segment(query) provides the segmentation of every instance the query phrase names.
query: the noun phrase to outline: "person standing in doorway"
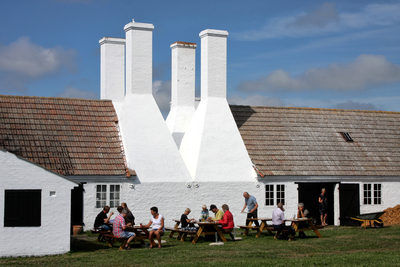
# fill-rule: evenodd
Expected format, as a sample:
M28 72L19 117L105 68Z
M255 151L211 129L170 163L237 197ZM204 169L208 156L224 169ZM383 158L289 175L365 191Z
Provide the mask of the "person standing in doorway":
M319 196L319 210L321 222L322 227L323 226L327 226L328 224L326 223L327 213L327 198L325 197L326 189L324 188L322 188L321 193Z
M245 199L245 204L241 212L244 212L245 208L248 207L248 210L246 222L246 227L249 223L249 218L257 218L258 216L257 212L258 206L258 204L255 197L250 195L248 192L244 192L243 195L243 196ZM257 220L253 222L255 222L255 226L259 227L259 223Z

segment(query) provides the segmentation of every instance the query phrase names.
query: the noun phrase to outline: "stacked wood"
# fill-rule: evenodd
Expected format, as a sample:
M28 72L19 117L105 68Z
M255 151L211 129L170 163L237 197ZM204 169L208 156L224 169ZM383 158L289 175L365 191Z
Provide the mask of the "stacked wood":
M394 206L396 207L385 209L386 212L379 218L384 222L384 225L389 225L400 224L400 205Z

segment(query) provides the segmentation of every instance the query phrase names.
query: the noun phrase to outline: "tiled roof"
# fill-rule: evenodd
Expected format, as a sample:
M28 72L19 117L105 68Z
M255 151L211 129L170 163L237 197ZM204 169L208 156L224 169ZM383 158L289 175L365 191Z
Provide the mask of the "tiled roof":
M390 112L297 108L238 106L232 105L231 110L247 149L252 162L262 175L315 176L400 176L400 112ZM349 133L353 140L349 142L342 136L341 132Z
M118 132L118 120L112 102L107 100L94 100L78 99L56 98L9 96L0 95L0 148L6 150L29 160L57 173L68 176L73 175L126 175L127 171L123 155L122 146Z

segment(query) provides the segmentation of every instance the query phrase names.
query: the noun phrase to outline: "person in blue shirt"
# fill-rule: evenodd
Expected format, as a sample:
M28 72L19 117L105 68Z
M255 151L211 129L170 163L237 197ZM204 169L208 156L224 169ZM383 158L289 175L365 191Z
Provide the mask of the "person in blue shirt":
M257 218L258 216L258 204L255 197L250 195L248 192L244 192L243 195L243 196L245 199L245 204L241 212L245 212L244 211L247 206L248 210L246 222L246 227L249 223L249 218ZM255 222L254 220L255 226L259 227L259 223L257 220Z
M209 210L208 210L206 205L203 205L202 207L201 216L200 220L203 221L205 221L209 216Z

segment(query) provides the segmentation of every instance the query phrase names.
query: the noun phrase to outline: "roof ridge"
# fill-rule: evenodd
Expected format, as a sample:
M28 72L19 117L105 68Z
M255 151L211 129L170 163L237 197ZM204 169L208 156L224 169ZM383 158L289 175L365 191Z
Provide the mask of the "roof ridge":
M0 93L0 97L9 98L23 98L38 99L45 99L64 100L68 100L87 101L91 101L106 102L110 102L113 100L105 99L91 99L77 98L59 97L53 97L35 96L25 96L7 95L1 95Z
M319 110L328 111L347 112L355 112L374 113L381 113L396 114L400 114L400 112L394 111L387 111L367 110L347 109L338 109L324 108L320 108L300 107L288 107L268 106L261 106L241 105L236 105L230 104L230 106L242 107L259 108L281 109L285 109L302 110Z

